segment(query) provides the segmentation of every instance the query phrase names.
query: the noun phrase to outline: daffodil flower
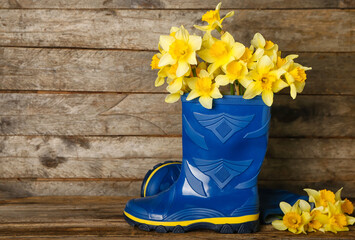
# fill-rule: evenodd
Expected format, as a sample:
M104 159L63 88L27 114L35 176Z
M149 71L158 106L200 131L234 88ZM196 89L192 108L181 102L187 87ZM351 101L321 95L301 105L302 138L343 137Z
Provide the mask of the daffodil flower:
M258 62L256 68L248 73L248 78L253 80L248 81L244 81L240 83L246 88L243 98L247 99L251 99L256 96L261 94L264 102L267 106L271 106L273 102L273 93L279 91L284 88L288 86L285 82L280 79L281 75L285 73L285 70L281 69L282 68L274 70L274 64L268 56L264 55Z
M190 68L190 64L195 65L197 64L196 51L201 48L202 40L200 36L190 35L186 29L182 26L174 33L175 27L170 35L164 35L160 36L159 44L162 48L164 52L161 57L159 62L158 67L162 67L168 65L173 65L177 63L178 65L176 73L176 77L182 77L188 72Z
M211 64L208 69L209 74L215 71L220 67L240 58L244 54L245 46L239 42L235 42L234 38L229 34L231 33L226 32L221 36L221 40L214 38L208 33L205 34L204 39L203 48L197 54L205 61Z
M256 66L257 61L264 55L264 50L260 48L256 49L252 46L248 47L250 48L245 48L245 52L244 53L240 58L240 60L241 60L248 64L247 65L248 69L254 69Z
M306 191L309 197L309 202L311 202L315 203L315 207L321 207L321 206L325 208L328 207L328 203L336 204L335 203L335 194L331 191L325 189L318 191L317 191L313 189L304 189L304 191Z
M256 33L251 41L252 46L253 46L257 49L262 49L264 50L264 54L268 56L272 59L273 63L275 63L277 59L278 45L273 43L272 41L266 41L265 39L260 33Z
M205 31L211 31L217 28L222 29L222 23L226 18L231 17L234 15L234 11L227 13L225 17L221 19L220 16L220 12L221 2L216 6L215 10L211 10L205 13L202 17L202 21L204 21L208 23L208 25L206 26L202 26L194 25L194 27L200 30Z
M310 214L311 216L311 220L309 221L307 231L312 232L318 231L325 232L324 226L328 221L328 215L324 213L324 209L323 207L313 208Z
M342 211L341 204L340 200L334 204L330 202L328 202L329 208L328 216L328 220L326 224L324 224L324 227L325 231L330 231L336 233L340 231L349 231L349 229L346 225L351 225L355 223L355 218L350 216L345 215Z
M240 79L244 79L248 73L248 71L247 64L242 61L234 60L232 61L226 65L222 66L222 71L226 74L224 75L218 75L215 80L218 85L223 86L234 83L235 80Z
M336 202L340 202L341 206L341 210L345 213L351 215L354 211L354 206L352 202L346 198L343 201L341 198L341 192L343 188L340 188L335 194L335 200Z
M293 99L295 99L297 95L297 93L301 93L303 90L305 85L305 81L307 77L305 71L313 69L309 67L305 67L299 64L294 62L293 60L298 55L290 55L293 57L289 57L289 58L286 64L285 64L280 68L282 68L286 71L285 76L285 78L290 87L290 94Z
M187 98L188 101L196 98L199 97L199 101L204 108L211 109L212 107L213 98L214 99L222 98L223 97L219 90L217 83L213 83L213 74L209 74L207 71L202 69L199 74L198 77L193 78L192 77L190 82L188 82L188 86L192 89Z
M285 202L280 202L280 207L284 215L282 220L274 220L272 223L273 227L277 229L278 230L288 230L293 233L298 234L302 233L306 233L305 228L305 227L309 222L311 219L309 211L305 210L303 212L299 205L303 205L303 207L308 207L308 205L310 210L310 208L309 204L303 200L298 200L291 208L291 205Z

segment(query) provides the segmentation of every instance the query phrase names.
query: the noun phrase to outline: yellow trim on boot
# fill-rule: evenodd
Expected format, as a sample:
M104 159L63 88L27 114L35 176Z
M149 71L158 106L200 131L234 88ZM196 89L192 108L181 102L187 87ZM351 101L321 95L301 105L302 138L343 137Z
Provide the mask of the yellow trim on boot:
M180 163L181 165L181 162L169 162L171 163L167 163L160 166L153 171L148 178L145 184L144 190L143 197L146 197L146 193L147 187L149 183L149 182L153 176L157 171L163 167L167 166L168 165Z
M151 225L158 226L156 225L171 226L176 226L178 225L183 226L187 226L196 223L201 223L224 224L238 224L258 220L259 216L259 214L241 216L239 217L225 217L209 218L205 218L193 220L181 221L173 221L175 222L167 221L155 221L142 219L135 217L128 213L124 211L124 213L127 217L136 222Z

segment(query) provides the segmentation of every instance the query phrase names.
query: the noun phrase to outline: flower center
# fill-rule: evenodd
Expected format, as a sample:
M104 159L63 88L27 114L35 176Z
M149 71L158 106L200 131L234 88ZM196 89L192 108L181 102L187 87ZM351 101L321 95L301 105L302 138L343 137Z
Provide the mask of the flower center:
M243 64L241 62L237 61L233 61L227 65L227 72L235 78L237 78L241 76L243 69Z
M203 77L205 78L199 78L196 83L196 91L202 96L207 95L208 97L211 91L212 85L212 79L208 77Z
M341 214L337 214L333 216L330 219L330 220L331 225L338 226L336 227L342 228L347 225L347 220L345 216L346 215Z
M252 52L249 48L245 48L245 52L244 53L241 57L240 60L241 60L247 63L249 60L250 59L252 58Z
M229 51L228 44L220 40L218 40L211 46L210 51L211 56L216 59L221 58L222 58L228 55Z
M320 191L320 205L325 207L328 206L328 202L330 202L334 204L335 202L335 197L334 193L328 190L325 189Z
M185 41L176 39L170 46L169 48L169 52L173 59L179 59L187 55L189 51L189 49L188 45Z
M346 198L345 199L342 205L341 206L342 209L344 213L346 213L350 215L352 214L354 210L354 206L353 203Z
M277 61L277 68L281 68L286 62L286 59L284 58L280 58L282 57L278 56Z
M267 73L263 75L260 80L262 89L265 90L272 90L272 86L275 81L276 81L276 77Z
M207 12L202 16L202 21L206 21L209 24L211 24L216 21L220 20L219 17L220 19L219 14L219 12L215 10L211 10Z
M323 226L322 225L319 221L315 220L311 220L309 223L309 226L313 228L318 230L319 229Z
M267 50L268 50L274 46L274 43L271 41L266 41L265 47L263 47Z
M287 212L283 218L283 222L285 226L289 228L293 228L298 229L296 228L300 227L301 223L302 220L300 215L298 213L294 212Z
M299 67L298 67L294 69L289 73L294 77L294 79L299 82L304 82L306 79L306 75L305 70Z

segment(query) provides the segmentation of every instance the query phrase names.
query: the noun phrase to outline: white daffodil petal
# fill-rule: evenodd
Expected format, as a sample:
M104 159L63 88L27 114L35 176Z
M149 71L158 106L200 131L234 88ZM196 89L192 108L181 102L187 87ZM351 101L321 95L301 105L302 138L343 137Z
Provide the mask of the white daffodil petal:
M310 204L304 200L300 200L299 205L302 211L310 212L311 208Z
M188 101L189 101L196 98L200 96L197 92L198 91L192 90L188 95L186 99Z
M183 61L179 61L177 70L176 71L176 76L179 77L184 76L189 70L189 65L188 63Z
M236 42L235 42L232 49L233 53L233 57L234 55L235 59L238 59L243 56L243 55L245 51L245 47L242 43Z
M196 52L192 52L189 56L187 60L188 63L192 65L197 65Z
M216 83L221 86L224 86L230 83L230 80L228 76L226 75L218 75L215 79Z
M167 91L169 91L171 93L176 93L180 91L182 87L183 80L180 76L179 78L173 80L173 82L167 86Z
M165 77L160 77L158 76L155 81L155 87L158 87L164 84L165 80Z
M284 214L285 214L291 211L291 207L292 209L291 205L285 202L280 202L279 207L280 205L280 208Z
M210 92L211 97L215 99L222 98L223 96L220 92L218 87L215 83L212 87L213 87L211 93Z
M272 105L273 101L273 95L274 95L272 91L270 90L264 90L262 93L262 98L265 104L270 107Z
M282 231L287 229L287 228L284 224L282 220L274 220L272 223L272 225L275 229L280 230Z
M229 45L227 46L231 46L234 45L235 41L233 37L230 33L227 32L225 33L221 36L221 40L226 43Z
M175 38L179 40L181 40L185 42L188 42L189 38L189 34L187 30L182 26L181 26L177 32L175 34Z
M291 85L290 83L290 94L293 99L295 99L297 95L296 87L295 86L293 82Z
M199 101L203 107L204 107L208 109L212 109L212 105L213 99L211 97L207 96L201 96L199 99Z
M177 102L180 98L181 94L180 96L180 93L176 93L172 94L168 94L170 95L166 96L165 101L167 103L172 103Z
M169 48L171 44L175 41L174 37L167 35L161 35L160 37L159 44L163 49L165 51L169 51Z
M272 88L273 92L277 93L278 92L284 88L288 86L288 84L282 80L281 79L277 79L279 80L275 80L277 81L273 83Z
M251 83L250 83L248 87L247 87L245 92L243 96L244 99L251 99L258 95L262 92L262 90L260 86L254 82L253 82Z
M271 59L268 56L264 55L259 61L257 65L257 70L259 74L262 74L267 73L273 68L273 64Z
M185 79L187 84L190 89L195 89L196 82L198 79L197 77L193 77L191 78L187 78Z
M176 60L172 58L172 56L168 53L167 53L163 55L159 62L158 67L162 67L168 65L172 65L176 63Z
M266 42L264 38L260 33L256 33L251 41L251 44L256 48L264 48L266 43Z
M253 82L251 79L245 78L241 78L243 79L238 79L238 82L245 88L246 88L250 85L249 84Z
M189 40L188 42L190 46L192 51L195 51L200 50L202 43L202 38L199 36L191 35L190 37L189 35Z

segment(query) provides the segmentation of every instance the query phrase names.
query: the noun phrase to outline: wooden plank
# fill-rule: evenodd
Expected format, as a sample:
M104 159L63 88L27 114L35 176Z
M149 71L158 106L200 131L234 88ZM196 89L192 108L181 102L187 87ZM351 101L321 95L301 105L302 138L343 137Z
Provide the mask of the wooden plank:
M0 48L0 85L2 90L42 90L65 91L81 91L136 92L166 92L164 87L155 88L153 83L156 77L157 71L150 70L150 63L153 52L139 51L118 51L96 50L64 49L30 48L6 48ZM308 81L303 94L350 94L355 95L355 86L352 82L355 77L352 64L355 60L355 53L310 53L304 52L299 54L299 62L306 66L312 66L314 70L307 72Z
M94 0L76 0L78 1L63 0L0 0L0 8L4 8L19 9L23 8L28 9L40 9L42 8L51 9L119 9L123 8L154 9L212 9L217 5L218 1L214 0L207 0L203 1L193 0L181 0L177 1L159 0L161 1L153 0L130 0L132 1L125 0L121 1L115 0L116 1ZM229 9L233 8L242 9L248 9L252 8L259 9L283 9L298 8L302 9L311 8L351 8L355 7L354 3L352 1L342 0L295 0L291 1L283 0L256 0L252 1L244 0L235 1L231 0L224 0L222 5L223 9Z
M5 179L7 180L0 180L0 199L8 199L35 196L138 196L140 193L141 181L128 181L106 180L94 180L90 181L86 180L49 180L31 180L27 179L13 180ZM342 196L355 197L354 181L311 181L277 180L259 179L259 186L266 188L283 189L300 194L304 194L302 189L306 188L321 189L325 188L335 191L343 187L345 190Z
M5 93L0 95L0 134L5 135L107 135L181 135L181 103L169 104L164 103L165 94L66 94L37 94ZM272 118L270 136L275 137L302 137L306 136L317 137L355 137L354 119L355 115L355 98L351 96L311 96L299 95L295 101L285 95L275 96L275 102L272 108Z
M193 23L199 23L200 16L206 11L196 10L177 11L173 10L154 10L150 11L134 10L130 11L122 10L30 10L23 11L15 9L11 10L4 9L0 11L0 24L2 28L0 34L0 46L70 47L85 48L109 48L151 50L156 50L159 36L168 33L171 26L185 25L191 33L199 31L191 31ZM354 50L354 40L351 36L352 27L355 11L348 10L240 10L236 16L225 24L227 28L237 40L248 45L255 32L261 32L267 38L279 44L281 50L288 51L335 52L348 52Z
M35 158L4 157L0 159L0 175L2 179L10 178L13 179L19 178L23 179L30 178L50 179L69 178L83 178L108 179L112 178L123 179L143 179L148 170L153 168L154 165L170 160L177 161L181 161L180 158L173 159L151 158L113 159L67 158L66 161L55 161L51 159ZM262 170L259 178L270 180L319 181L351 181L354 179L355 165L355 159L277 159L267 158L263 164Z
M148 233L129 226L123 218L122 214L125 204L129 198L125 197L85 197L73 196L69 197L61 196L55 197L34 197L4 201L0 207L2 214L0 217L0 239L64 239L68 240L79 239L115 239L119 238L126 239L166 239L167 235L153 232ZM313 233L306 235L296 235L286 232L277 231L270 225L262 225L259 232L252 234L227 234L223 235L223 239L262 239L260 240L281 238L290 239L334 239L334 234ZM186 234L169 234L169 238L174 239L219 239L221 235L211 231L201 230L199 231L193 231ZM336 238L347 239L353 239L355 235L354 231L354 226L350 226L350 232L339 232Z
M139 158L179 159L182 155L181 137L138 137L134 136L106 137L94 137L78 136L74 137L62 136L0 136L0 157L27 158L38 158L43 159L43 164L51 166L50 162L59 162L58 166L68 158L87 159L115 159L126 158L128 159ZM302 159L353 159L355 155L355 139L337 138L330 139L324 138L270 138L269 141L267 158L276 159L285 159L289 158Z

